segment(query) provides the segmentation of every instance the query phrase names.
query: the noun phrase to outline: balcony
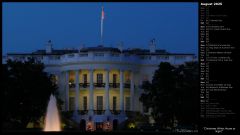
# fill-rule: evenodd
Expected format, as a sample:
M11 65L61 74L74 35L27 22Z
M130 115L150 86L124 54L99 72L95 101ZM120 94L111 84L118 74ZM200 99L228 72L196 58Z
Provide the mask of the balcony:
M106 83L94 83L94 87L99 88L105 88ZM119 88L120 87L120 83L109 83L109 87L112 88ZM90 83L79 83L79 87L82 88L88 88L90 85ZM69 88L75 88L76 86L76 84L74 83L69 83ZM129 83L124 83L124 88L130 88L131 86L131 84Z
M88 114L88 110L78 110L78 114L83 115L84 115Z
M76 85L73 83L69 83L69 88L75 88Z
M130 88L130 83L124 83L124 88Z
M115 115L119 115L120 114L120 110L110 110L111 113Z
M79 83L79 87L81 88L85 88L89 87L89 83Z
M94 87L103 88L105 87L105 83L94 83Z
M97 115L101 115L105 113L105 110L94 110L94 114ZM126 115L129 116L135 116L136 114L137 113L133 111L129 111L125 110ZM88 110L78 110L78 114L83 115L87 115L88 114ZM118 115L122 112L119 110L110 110L111 114L116 115Z
M119 88L120 84L118 83L109 83L109 87L112 88Z
M94 110L94 114L99 115L101 115L105 113L105 110Z

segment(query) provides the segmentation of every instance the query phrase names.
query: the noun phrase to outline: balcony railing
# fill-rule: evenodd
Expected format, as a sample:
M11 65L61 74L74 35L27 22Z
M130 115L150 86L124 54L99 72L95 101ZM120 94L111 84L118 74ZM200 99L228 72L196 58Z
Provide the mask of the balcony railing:
M120 84L118 83L109 83L109 87L112 88L119 88Z
M84 115L88 114L88 110L78 110L78 114L83 115Z
M124 88L130 88L130 83L124 83Z
M101 88L105 87L105 83L94 83L94 87L97 87Z
M141 56L128 54L110 53L95 53L89 52L87 53L78 53L66 54L59 57L54 57L53 60L51 56L49 56L43 57L42 62L45 64L57 64L61 65L61 64L74 62L93 61L98 61L96 62L102 61L100 62L105 61L109 62L110 61L123 62L127 62L139 64L139 63L150 64L159 64L159 62L169 62L173 64L178 63L183 63L187 61L190 61L195 60L195 57L191 56L187 56L186 55L186 60L181 57L185 57L185 56L179 56L180 58L175 58L176 56L163 55L159 56Z
M76 85L73 83L69 83L69 88L75 88Z
M106 84L107 83L94 83L94 87L100 88L104 88ZM112 88L119 88L120 87L120 83L109 83L109 87ZM82 88L88 88L90 85L90 83L79 83L79 87ZM75 88L76 86L76 84L74 83L69 83L69 88ZM124 88L130 88L131 84L130 86L130 83L124 83Z
M125 110L126 115L128 116L132 116L136 115L136 112L132 111ZM101 115L105 113L105 110L94 110L94 114L97 115ZM78 110L78 114L83 115L84 115L88 114L88 110ZM121 111L119 110L110 110L110 112L114 115L119 115Z
M111 113L115 115L119 115L120 114L120 110L110 110Z
M79 87L81 88L85 88L89 87L89 83L79 83Z
M105 112L105 110L94 110L94 114L99 115L106 113Z

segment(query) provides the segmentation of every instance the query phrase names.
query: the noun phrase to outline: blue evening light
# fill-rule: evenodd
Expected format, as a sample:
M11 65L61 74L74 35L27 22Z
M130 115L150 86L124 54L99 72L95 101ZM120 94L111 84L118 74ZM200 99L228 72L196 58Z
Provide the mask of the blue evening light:
M85 44L85 46L96 46L100 44L100 30L101 8L103 4L105 13L104 24L104 29L103 36L104 46L108 46L117 47L117 43L122 42L124 43L124 48L148 48L149 41L154 38L156 39L157 49L165 49L170 52L179 53L193 53L197 54L198 44L198 3L172 3L165 3L161 2L153 3L126 3L122 2L94 3L66 3L52 3L48 2L44 3L35 2L29 3L26 2L22 3L12 2L10 3L3 3L3 33L3 54L14 52L21 52L23 53L32 52L38 49L44 49L47 41L51 39L53 42L53 47L57 49L68 48L79 48L80 45Z

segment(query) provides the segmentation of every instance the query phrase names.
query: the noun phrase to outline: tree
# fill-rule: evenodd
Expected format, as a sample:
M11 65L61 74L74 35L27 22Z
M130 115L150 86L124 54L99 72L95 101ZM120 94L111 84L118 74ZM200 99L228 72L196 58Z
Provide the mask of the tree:
M179 66L177 72L178 77L177 81L177 85L178 95L177 95L179 99L178 108L178 113L176 114L179 122L182 124L188 124L195 125L197 121L198 115L198 108L199 92L198 94L199 88L198 62L188 62L183 65Z
M24 62L8 60L6 64L3 64L3 83L2 81L3 87L3 111L2 109L3 117L3 129L25 129L29 121L36 121L45 114L50 95L53 94L57 94L56 90L57 88L55 84L51 80L51 76L44 72L44 65L41 63L34 62L33 58L28 60L29 61Z
M144 82L142 86L145 92L141 95L140 100L146 108L151 108L152 112L151 111L152 115L156 122L157 122L163 126L172 126L173 128L174 120L177 119L179 123L190 124L196 122L197 114L196 115L197 109L197 104L198 76L198 64L195 62L186 63L177 67L172 66L171 64L166 62L161 62L158 70L156 70L151 83L149 82Z

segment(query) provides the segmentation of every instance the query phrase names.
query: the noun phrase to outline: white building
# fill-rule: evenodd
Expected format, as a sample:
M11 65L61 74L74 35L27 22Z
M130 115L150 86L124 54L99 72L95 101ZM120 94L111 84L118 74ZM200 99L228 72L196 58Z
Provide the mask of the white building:
M147 80L151 81L154 73L158 66L162 62L168 62L174 65L178 65L190 61L195 61L197 57L193 54L183 54L169 53L164 50L157 50L154 40L152 40L149 46L149 50L143 49L123 49L123 45L119 45L118 48L98 46L96 47L85 47L83 46L79 49L69 49L57 50L53 49L51 41L48 42L45 50L38 50L32 53L26 54L11 53L4 57L3 63L6 59L21 60L27 60L28 57L32 57L44 63L46 67L45 71L56 76L57 84L59 88L60 97L64 102L64 111L73 111L73 118L77 123L82 123L84 128L88 128L89 125L94 130L104 127L104 122L110 124L110 129L115 128L119 124L125 120L127 116L126 113L133 112L143 112L143 108L139 98L143 91L140 87L143 81Z

